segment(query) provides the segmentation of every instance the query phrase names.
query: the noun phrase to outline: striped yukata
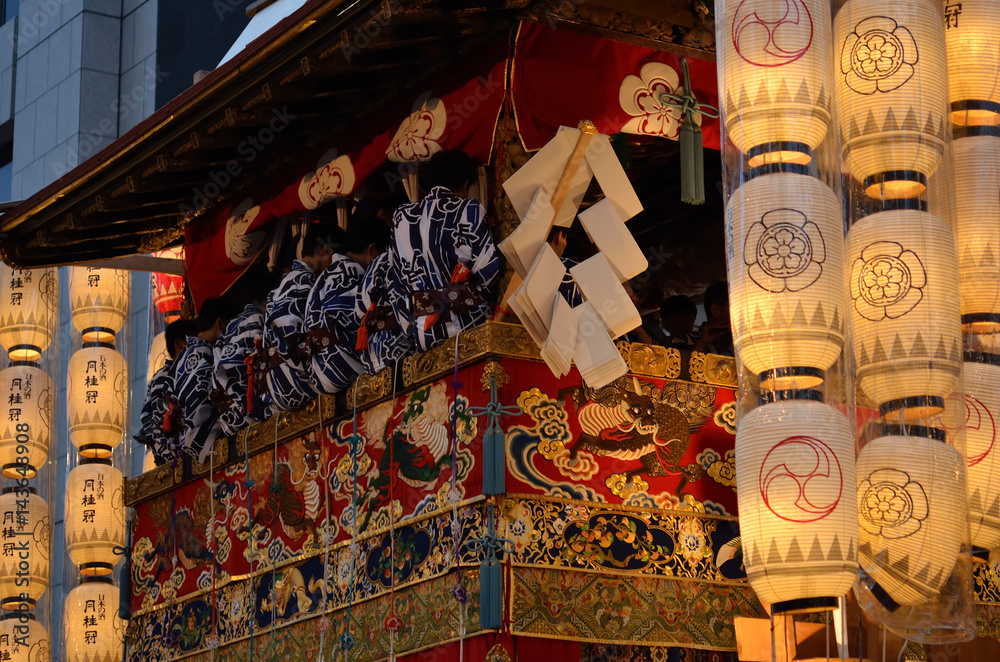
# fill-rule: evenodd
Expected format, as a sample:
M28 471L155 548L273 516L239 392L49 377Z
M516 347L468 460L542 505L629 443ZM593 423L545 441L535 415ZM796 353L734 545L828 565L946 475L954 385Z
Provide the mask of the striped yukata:
M168 359L162 368L155 373L149 381L145 398L140 413L140 432L135 438L153 453L156 466L160 466L173 460L180 456L179 439L179 430L173 429L168 433L164 428L165 419L170 413L174 390L173 360Z
M413 343L409 333L411 324L407 293L402 284L394 251L390 248L372 261L358 290L355 302L355 312L359 325L358 355L367 374L374 374L412 352Z
M358 289L364 277L364 269L357 263L341 254L334 254L331 263L318 277L309 294L306 305L303 328L310 354L311 375L314 388L323 393L334 394L349 386L364 369L355 350L360 319L356 315L355 306Z
M214 375L214 387L220 394L220 399L224 401L220 406L220 420L223 432L228 436L233 436L240 430L271 415L271 411L267 410L264 417L254 416L250 413L247 402L249 381L246 359L256 351L258 339L262 342L264 326L264 314L257 304L251 303L246 306L240 315L231 320L217 342L214 351L215 362ZM260 385L254 390L259 391L264 385Z
M214 353L212 344L197 336L189 336L187 340L187 344L175 361L175 394L182 410L183 422L183 430L181 434L181 446L184 452L201 462L207 460L216 439L221 435L221 425L219 419L219 412L210 400L210 395L213 385Z
M308 371L308 365L302 362L298 345L301 339L306 303L316 277L305 263L295 260L290 271L282 279L277 287L268 296L265 319L264 338L265 353L272 359L271 367L267 372L266 382L271 404L277 411L292 411L302 408L317 395Z
M394 216L393 225L394 243L399 259L402 282L412 299L413 335L419 351L427 351L463 330L483 323L491 313L489 290L499 273L499 261L483 207L478 201L460 198L444 187L435 187L420 201L399 207Z

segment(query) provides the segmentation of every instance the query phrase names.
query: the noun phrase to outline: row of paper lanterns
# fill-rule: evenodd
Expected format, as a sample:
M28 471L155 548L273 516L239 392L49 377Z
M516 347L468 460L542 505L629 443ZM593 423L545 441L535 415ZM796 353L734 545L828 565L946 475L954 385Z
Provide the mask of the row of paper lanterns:
M735 349L751 378L740 383L763 391L761 405L743 416L737 429L737 484L745 563L753 589L780 613L829 608L855 584L860 563L886 610L927 602L940 592L967 541L966 512L971 518L973 544L989 549L1000 545L1000 459L991 453L1000 417L1000 358L987 354L965 355L965 389L970 414L985 417L965 428L968 460L954 444L948 410L962 398L963 332L996 333L1000 323L1000 1L965 0L945 28L941 3L924 0L847 0L833 19L827 0L717 2L720 87L725 134L739 152L738 181L732 185L727 211L729 277ZM856 220L844 239L844 201L827 182L836 179L841 164L880 209ZM879 431L856 455L854 422L842 411L854 381L860 406L877 412ZM954 128L953 173L925 201Z

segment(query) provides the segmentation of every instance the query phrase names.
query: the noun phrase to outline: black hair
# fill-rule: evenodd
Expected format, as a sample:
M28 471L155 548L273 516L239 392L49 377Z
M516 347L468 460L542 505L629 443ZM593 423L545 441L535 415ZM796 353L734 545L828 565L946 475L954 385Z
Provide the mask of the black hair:
M435 153L431 158L425 172L427 190L440 186L455 191L475 181L477 177L476 167L472 158L460 150L448 150Z
M196 334L196 325L195 320L185 319L179 319L169 324L166 328L164 333L167 352L171 359L176 358L174 348L175 344L177 340L184 340L189 336Z
M197 319L196 330L199 333L209 330L215 325L217 320L221 319L223 328L231 320L234 315L231 305L223 299L219 298L210 298L203 302L199 311Z
M691 298L685 295L674 295L663 300L661 304L660 311L661 319L665 319L675 314L687 314L697 316L697 306Z
M309 257L316 256L323 249L328 247L332 250L338 250L344 242L344 232L334 223L321 220L307 223L305 236L302 245L302 257Z
M364 253L373 243L380 252L386 249L391 239L389 227L378 217L369 213L361 212L354 215L349 223L343 245L343 251L354 253Z
M546 243L550 243L559 235L563 235L568 242L569 235L569 231L566 227L558 226L554 225L550 230L548 235L546 239Z
M719 281L712 284L705 290L704 297L704 306L707 314L711 315L710 310L713 305L728 307L729 303L729 298L728 283L725 281Z

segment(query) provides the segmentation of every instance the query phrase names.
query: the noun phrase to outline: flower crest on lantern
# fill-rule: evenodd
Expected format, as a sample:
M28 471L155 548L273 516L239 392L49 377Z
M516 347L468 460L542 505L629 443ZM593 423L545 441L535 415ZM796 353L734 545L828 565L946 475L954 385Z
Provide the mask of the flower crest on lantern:
M902 539L917 533L929 513L927 495L920 483L913 480L907 472L890 468L885 468L873 472L859 483L860 525L868 533L888 539Z
M818 280L823 272L822 265L826 258L826 248L820 228L803 213L794 209L777 209L766 212L748 231L744 247L744 261L748 266L749 276L758 286L770 292L777 293L786 291L797 292L807 288Z
M926 272L920 259L912 250L906 250L900 243L883 241L871 244L865 248L852 266L850 281L851 297L858 313L868 320L875 322L885 319L899 319L918 305L923 297L922 289L926 286Z
M847 36L841 54L841 72L845 77L847 85L858 94L869 95L879 92L886 93L898 89L907 83L914 75L914 65L919 61L919 53L911 32L891 18L882 16L873 16L860 21Z

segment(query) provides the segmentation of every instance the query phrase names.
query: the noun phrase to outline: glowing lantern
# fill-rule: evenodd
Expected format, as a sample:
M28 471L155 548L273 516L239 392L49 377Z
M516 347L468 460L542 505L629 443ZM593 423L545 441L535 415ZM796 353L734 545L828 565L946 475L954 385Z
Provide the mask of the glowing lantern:
M940 413L948 396L957 389L961 372L962 348L958 298L955 293L958 273L953 236L949 227L940 219L928 213L912 210L893 210L870 215L857 223L848 232L847 247L850 296L852 300L853 342L858 387L863 395L889 419L913 419Z
M857 462L860 538L858 559L862 569L877 586L872 593L892 612L899 605L917 605L926 602L938 593L953 570L966 532L965 461L957 450L945 442L945 432L936 428L910 427L904 429L910 436L885 436L869 442L859 453Z
M49 585L50 525L48 504L36 494L34 488L10 488L4 488L0 497L0 517L5 531L11 530L14 535L10 539L20 543L16 554L0 554L0 604L5 610L32 609L47 589Z
M778 4L768 0L724 0L716 3L716 21L721 27L718 55L719 60L720 90L724 90L725 130L740 151L747 155L750 167L776 162L807 164L812 161L814 149L824 140L831 122L832 82L830 72L832 60L830 6L825 0L792 0Z
M836 608L838 596L846 595L856 578L857 512L854 489L855 434L847 418L834 408L808 398L821 398L817 391L801 390L786 392L795 399L763 405L746 414L739 425L736 438L737 490L746 569L750 583L763 602L770 603L776 612L798 612Z
M987 549L992 549L1000 546L1000 450L997 437L1000 430L1000 356L988 354L967 355L964 367L966 452L968 466L968 484L971 540L974 545ZM976 358L977 362L970 362L969 358Z
M85 343L98 342L110 343L114 341L114 336L123 326L127 318L130 277L129 271L89 267L73 267L71 271L70 286L70 299L73 325L82 335Z
M10 361L38 361L51 343L58 312L58 277L55 269L13 269L3 263L0 268L0 342L7 351Z
M48 457L52 419L52 382L47 373L30 363L12 363L9 367L0 372L0 397L8 409L0 426L0 472L7 478L33 478L37 470L44 465Z
M110 460L94 460L83 462L68 474L65 515L65 531L67 552L71 560L79 569L82 576L98 576L110 574L121 557L114 552L116 547L125 547L124 479L123 474L112 466Z
M843 152L850 173L862 183L867 194L875 199L912 198L924 192L929 178L937 168L944 154L945 142L945 108L947 95L945 41L940 3L929 0L849 0L840 9L834 20L835 59L839 62L835 76L837 116Z
M153 273L154 287L153 302L168 324L179 319L185 293L184 277L179 275L160 273ZM181 246L154 252L153 257L184 260L184 250Z
M119 591L108 578L82 578L79 586L70 591L66 598L63 617L63 637L67 662L120 662L123 651L123 638L125 625L118 616L120 596Z
M104 344L93 344L84 347L73 354L68 364L68 414L70 439L84 458L106 458L121 443L125 430L128 381L127 376L127 367L124 357L111 346Z
M7 614L0 618L0 659L9 662L50 662L50 640L48 630L38 622L33 614Z
M995 126L1000 124L1000 40L1000 3L996 0L962 0L962 3L945 3L945 34L947 49L949 99L951 106L951 120L957 126Z
M165 332L160 332L154 336L149 352L149 356L147 378L147 384L152 378L154 374L164 366L169 357L167 350L165 336Z
M831 189L816 178L792 172L781 172L753 178L734 193L728 211L735 256L729 260L729 288L736 351L742 362L759 378L761 389L811 388L823 383L823 373L840 357L844 343L845 297L843 276L844 246L841 203Z

